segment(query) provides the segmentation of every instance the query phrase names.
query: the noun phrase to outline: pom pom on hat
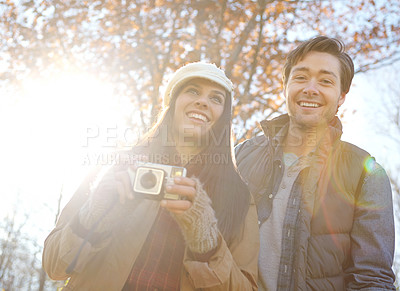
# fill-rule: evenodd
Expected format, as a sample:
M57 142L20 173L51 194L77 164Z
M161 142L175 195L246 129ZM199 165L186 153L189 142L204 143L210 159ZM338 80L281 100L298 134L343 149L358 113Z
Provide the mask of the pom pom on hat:
M190 63L178 69L172 76L167 85L163 98L163 103L164 107L169 105L170 101L176 90L180 88L183 84L191 79L198 78L206 79L216 83L221 86L229 92L232 97L233 86L232 82L227 78L224 71L220 69L214 64L202 62L193 62L195 63Z

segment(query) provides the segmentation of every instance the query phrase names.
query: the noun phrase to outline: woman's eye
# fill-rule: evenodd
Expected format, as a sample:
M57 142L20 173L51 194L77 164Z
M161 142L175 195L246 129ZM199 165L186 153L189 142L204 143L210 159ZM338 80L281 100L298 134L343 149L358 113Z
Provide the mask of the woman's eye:
M193 88L189 88L185 91L188 93L195 95L199 95L199 91L197 89Z
M216 103L218 104L222 104L224 100L223 99L221 96L212 96L211 99L212 100Z

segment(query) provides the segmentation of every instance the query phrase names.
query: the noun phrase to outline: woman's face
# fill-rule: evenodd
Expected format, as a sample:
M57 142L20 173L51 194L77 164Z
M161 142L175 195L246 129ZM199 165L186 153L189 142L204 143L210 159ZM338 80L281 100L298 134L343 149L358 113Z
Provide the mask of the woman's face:
M223 112L226 99L227 98L225 89L221 86L213 82L206 79L197 78L190 80L181 88L180 92L176 98L175 108L173 119L173 133L175 142L180 146L199 147L203 147L207 144L203 144L204 138L208 132L219 119Z

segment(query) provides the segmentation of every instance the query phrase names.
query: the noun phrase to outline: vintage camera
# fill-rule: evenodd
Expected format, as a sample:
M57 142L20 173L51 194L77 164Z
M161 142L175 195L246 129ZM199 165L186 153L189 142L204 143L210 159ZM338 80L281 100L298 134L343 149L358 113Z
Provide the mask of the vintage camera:
M137 198L142 198L160 200L162 199L179 200L180 196L176 194L166 192L165 189L166 184L169 178L180 177L186 177L186 169L183 167L151 163L138 162L137 165L136 173L134 173L130 170L128 170L131 179L134 192Z

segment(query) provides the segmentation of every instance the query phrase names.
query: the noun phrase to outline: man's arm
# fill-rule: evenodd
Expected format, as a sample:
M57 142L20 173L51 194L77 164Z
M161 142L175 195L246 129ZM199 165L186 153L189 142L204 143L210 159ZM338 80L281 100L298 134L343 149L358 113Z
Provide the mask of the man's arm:
M360 192L356 200L353 227L351 233L351 253L352 263L346 271L348 275L346 279L347 285L347 290L395 290L394 283L395 277L391 267L392 267L394 252L394 235L395 237L393 212L392 195L390 183L385 171L380 165L374 162L372 169L367 172Z

